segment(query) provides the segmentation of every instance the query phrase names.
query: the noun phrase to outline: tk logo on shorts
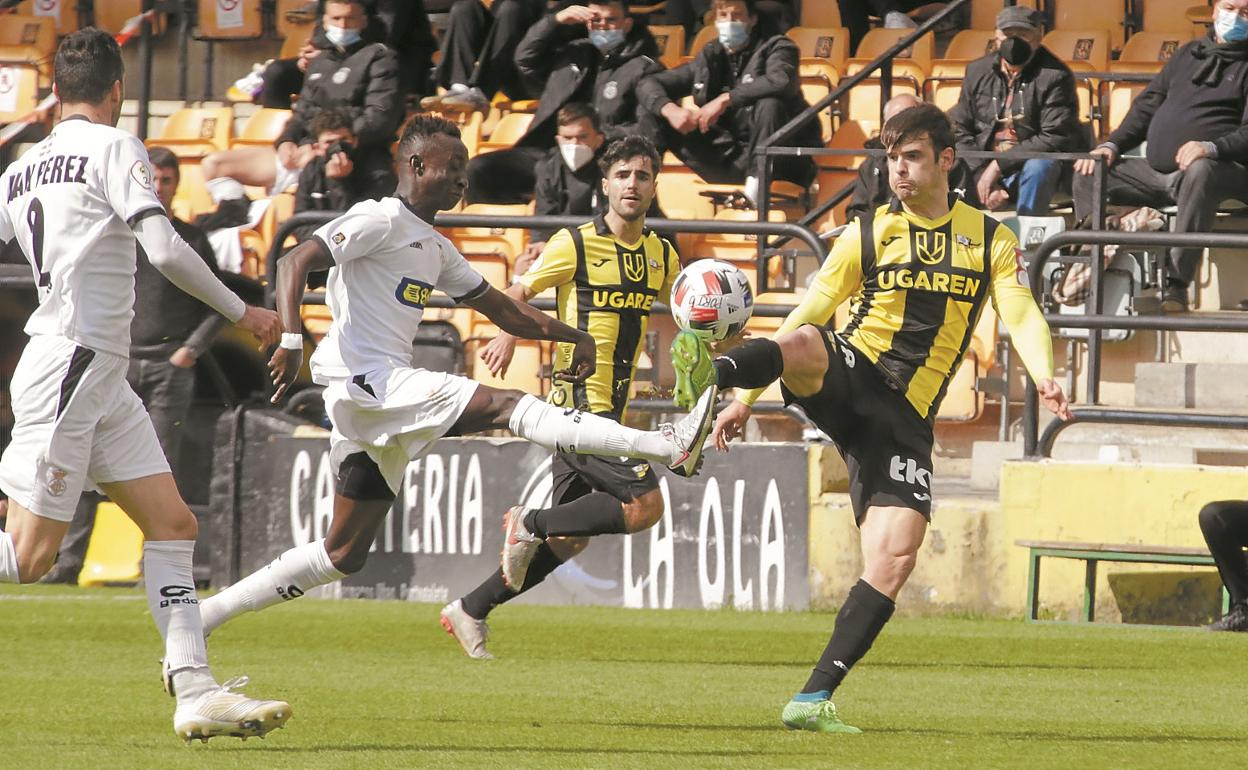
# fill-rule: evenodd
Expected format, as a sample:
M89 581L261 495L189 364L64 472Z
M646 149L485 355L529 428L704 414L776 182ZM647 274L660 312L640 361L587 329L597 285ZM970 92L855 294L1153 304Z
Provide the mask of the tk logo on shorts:
M395 294L397 300L404 305L418 309L423 309L428 302L434 286L405 277L400 281Z
M917 462L911 458L905 458L895 455L890 459L889 476L895 481L913 486L918 486L925 490L930 488L931 472L918 466ZM931 499L920 497L919 499Z

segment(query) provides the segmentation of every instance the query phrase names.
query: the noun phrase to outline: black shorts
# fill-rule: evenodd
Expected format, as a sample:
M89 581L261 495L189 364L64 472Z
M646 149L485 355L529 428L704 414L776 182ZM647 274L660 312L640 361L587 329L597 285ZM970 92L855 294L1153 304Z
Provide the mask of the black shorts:
M835 442L847 465L851 500L856 520L859 524L870 506L894 506L916 510L930 522L933 433L931 424L921 417L903 395L889 383L866 356L832 333L824 331L829 364L820 393L807 397L797 397L781 384L785 403L799 405L810 419Z
M595 491L606 492L625 504L659 487L658 476L646 461L628 458L580 455L559 452L555 454L552 466L553 484L552 501L555 505L566 503Z

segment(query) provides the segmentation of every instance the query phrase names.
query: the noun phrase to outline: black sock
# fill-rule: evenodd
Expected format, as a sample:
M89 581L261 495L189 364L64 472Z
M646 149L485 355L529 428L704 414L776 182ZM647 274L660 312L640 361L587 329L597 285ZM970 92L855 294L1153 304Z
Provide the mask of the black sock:
M543 543L538 549L530 565L520 592L513 591L505 584L501 568L461 599L461 606L468 615L478 620L484 620L493 608L508 601L542 582L546 577L563 563L547 544Z
M525 517L524 525L533 534L543 539L556 536L591 536L603 534L626 533L623 504L609 493L595 492L548 509L531 510Z
M718 357L713 362L717 376L717 383L720 388L754 388L765 387L780 377L784 369L783 357L779 345L770 339L754 339L749 340Z
M851 589L846 600L838 614L831 639L802 691L808 693L823 691L833 692L843 680L851 667L867 653L877 636L894 612L896 603L861 579Z

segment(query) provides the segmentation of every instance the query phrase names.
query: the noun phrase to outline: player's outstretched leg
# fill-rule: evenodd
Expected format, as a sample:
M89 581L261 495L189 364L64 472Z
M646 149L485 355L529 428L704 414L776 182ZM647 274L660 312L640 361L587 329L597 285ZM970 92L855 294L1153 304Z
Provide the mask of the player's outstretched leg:
M146 591L150 612L166 645L161 675L166 691L175 698L174 733L186 741L222 736L245 737L261 736L284 725L291 715L291 706L283 701L256 700L231 690L246 683L246 677L235 678L224 686L218 685L209 668L192 563L197 528L195 519L179 496L171 474L165 473L128 481L102 484L102 490L134 520L145 535L143 560Z

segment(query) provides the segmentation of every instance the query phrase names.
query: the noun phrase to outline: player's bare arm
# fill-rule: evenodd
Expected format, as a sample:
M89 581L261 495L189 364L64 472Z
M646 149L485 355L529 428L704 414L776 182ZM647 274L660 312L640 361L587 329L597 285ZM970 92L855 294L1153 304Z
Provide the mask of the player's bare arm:
M514 354L516 336L501 330L498 335L483 347L479 355L493 376L506 376L508 368ZM533 295L533 291L522 283L514 283L506 289L503 293L519 302L527 303Z
M527 304L519 301L491 286L482 296L464 302L468 306L483 314L503 331L520 338L574 343L572 360L569 369L555 373L554 378L563 381L581 382L592 375L595 369L595 342L589 334L562 323Z
M281 335L301 335L301 320L299 311L309 270L333 267L332 257L319 239L313 238L301 243L280 259L277 266L276 303ZM275 350L269 362L270 375L275 390L270 403L279 403L295 379L302 364L302 343L297 346L282 345Z

